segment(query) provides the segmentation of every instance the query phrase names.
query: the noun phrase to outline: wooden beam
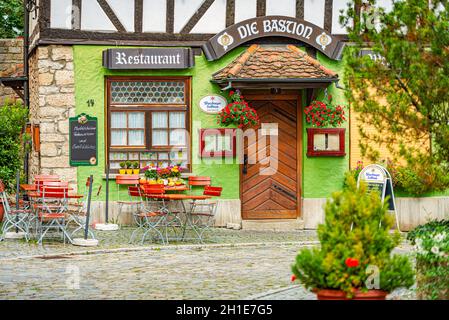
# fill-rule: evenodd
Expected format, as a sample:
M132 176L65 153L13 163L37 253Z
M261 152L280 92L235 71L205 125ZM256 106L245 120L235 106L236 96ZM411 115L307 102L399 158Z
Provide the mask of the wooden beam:
M72 29L79 30L81 29L81 16L82 4L82 0L72 0Z
M205 0L200 7L194 14L182 29L180 32L182 34L190 33L190 32L193 28L214 2L216 0Z
M257 11L256 16L258 17L267 15L266 14L266 0L257 0Z
M98 3L103 10L118 32L126 32L126 30L125 28L116 15L106 0L97 0Z
M173 34L174 32L174 0L166 0L166 33Z
M304 0L296 0L296 18L300 19L304 19Z
M50 24L51 6L51 1L40 1L39 8L39 29L41 33L42 31L50 28Z
M103 43L112 43L118 45L124 45L124 43L137 42L147 43L151 42L156 43L156 42L161 43L169 41L181 43L186 43L190 41L207 41L216 34L180 34L158 33L154 33L144 32L140 33L109 32L87 31L81 30L57 29L53 28L54 29L48 29L39 36L41 40L45 39L47 41L51 39L62 44L69 40L73 43L74 41L79 40L80 43L85 43L85 40L99 41Z
M235 0L226 0L226 27L228 27L234 24L235 24Z
M323 29L330 33L332 32L332 22L333 14L332 16L333 10L333 0L325 0L324 19L324 27Z
M138 33L140 33L142 32L143 24L143 0L135 0L134 9L134 31Z

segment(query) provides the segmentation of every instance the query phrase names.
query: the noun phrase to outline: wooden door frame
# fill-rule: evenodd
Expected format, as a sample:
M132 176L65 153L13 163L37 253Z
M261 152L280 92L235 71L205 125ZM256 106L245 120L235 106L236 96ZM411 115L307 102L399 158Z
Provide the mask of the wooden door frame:
M247 93L243 95L247 101L262 101L267 100L296 101L297 111L296 125L297 137L297 202L296 219L302 216L303 203L302 198L303 160L303 130L303 123L302 97L300 93L296 94L255 94ZM254 218L248 219L244 216L243 211L242 193L243 176L242 174L243 164L239 164L239 177L240 181L239 186L239 193L241 204L241 214L243 220L257 220ZM281 215L278 219L282 219Z

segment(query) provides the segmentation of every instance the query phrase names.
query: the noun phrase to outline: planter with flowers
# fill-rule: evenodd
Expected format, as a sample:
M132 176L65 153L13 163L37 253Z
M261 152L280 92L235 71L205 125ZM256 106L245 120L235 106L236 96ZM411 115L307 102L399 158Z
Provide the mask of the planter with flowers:
M346 120L345 115L344 106L332 104L332 96L330 95L322 101L315 100L311 102L309 106L305 107L304 111L306 118L306 123L312 126L317 128L332 127L339 127Z
M229 95L232 102L227 105L218 115L217 123L223 126L235 125L239 128L243 128L251 125L255 126L259 124L259 118L257 113L255 109L251 108L248 104L244 99L239 90L234 91L230 91Z
M449 220L441 220L439 221L432 221L420 226L408 233L407 238L415 246L416 256L417 282L417 299L430 299L449 300Z
M144 183L153 184L162 184L170 186L178 186L184 184L184 182L181 178L181 172L185 169L180 166L176 165L174 166L170 166L162 168L158 167L150 167L148 166L142 169L144 171L144 175L146 179Z
M391 255L392 250L400 243L400 236L398 232L391 234L390 230L394 223L393 217L387 214L387 202L384 206L377 192L369 192L363 182L358 189L354 178L348 175L346 183L347 187L342 191L334 193L331 199L327 201L325 209L325 223L318 226L318 235L321 245L319 249L304 249L300 251L292 268L293 278L317 294L318 299L375 299L384 300L388 293L399 287L411 287L414 282L414 273L408 257L399 255Z

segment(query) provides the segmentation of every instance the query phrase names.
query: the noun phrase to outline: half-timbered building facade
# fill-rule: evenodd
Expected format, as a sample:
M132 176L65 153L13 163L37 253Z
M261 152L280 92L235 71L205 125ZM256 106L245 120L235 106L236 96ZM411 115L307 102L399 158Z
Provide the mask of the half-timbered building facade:
M337 131L316 132L306 124L304 110L313 98L323 99L332 94L334 103L347 105L341 83L343 66L341 60L347 40L345 28L339 24L339 13L349 7L347 0L34 0L29 20L29 67L30 119L36 141L30 161L30 173L59 174L83 191L86 177L93 173L96 183L105 184L106 167L110 168L112 201L125 197L125 190L118 194L113 179L123 160L139 161L140 167L155 164L162 166L178 163L187 168L183 175L211 176L212 185L223 186L222 197L218 200L217 225L242 224L243 228L315 228L323 217L322 206L329 194L342 186L344 174L358 158L351 159L352 148L357 151L357 141L350 140L350 130L356 130L348 119ZM252 107L256 109L261 121L254 140L247 139L242 132L237 132L237 148L233 148L231 139L211 135L212 149L226 149L227 158L204 157L204 129L223 129L217 122L217 111L227 103L229 90L239 90ZM77 162L70 119L84 114L97 121L97 147L89 163ZM94 215L101 220L104 194L94 198ZM391 1L380 1L388 9Z

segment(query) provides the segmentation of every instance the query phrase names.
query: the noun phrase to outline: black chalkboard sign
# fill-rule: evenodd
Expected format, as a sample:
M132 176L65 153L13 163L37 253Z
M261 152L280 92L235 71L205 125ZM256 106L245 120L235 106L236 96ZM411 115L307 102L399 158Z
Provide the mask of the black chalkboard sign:
M70 166L92 166L97 165L98 161L97 148L97 141L98 137L97 132L97 117L91 117L85 114L79 114L81 115L69 119L70 132L69 134L70 156Z
M367 182L367 188L369 191L373 191L373 190L378 192L380 197L382 197L383 193L383 189L384 185L383 183L379 183Z

